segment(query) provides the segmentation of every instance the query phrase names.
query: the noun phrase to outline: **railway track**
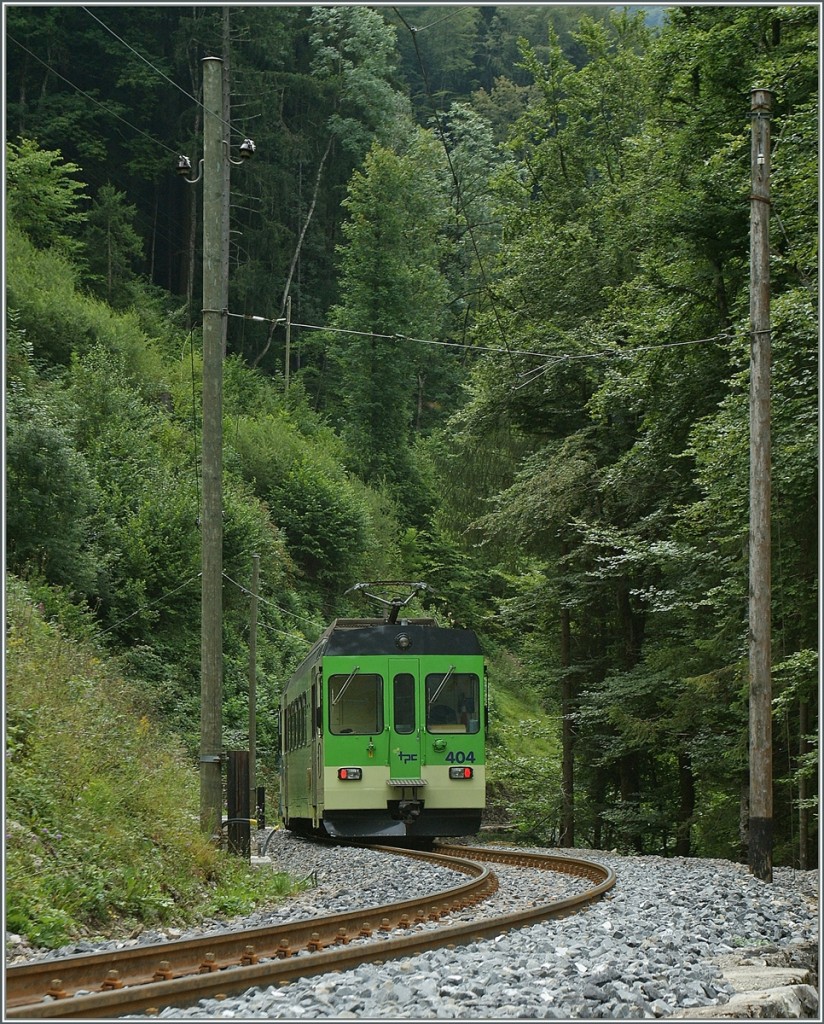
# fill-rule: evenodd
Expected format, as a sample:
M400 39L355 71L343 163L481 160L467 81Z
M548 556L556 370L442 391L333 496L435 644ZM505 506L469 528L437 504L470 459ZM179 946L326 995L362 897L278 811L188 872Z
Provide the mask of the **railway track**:
M259 929L221 932L198 938L12 966L6 972L6 1019L88 1019L157 1011L166 1006L181 1006L258 986L285 984L300 977L352 968L360 964L413 955L438 946L466 943L579 910L609 890L616 881L613 870L581 859L467 846L439 846L433 853L370 845L370 849L424 860L461 872L469 878L466 882L418 899ZM472 923L442 924L444 920L491 895L497 888L497 878L488 865L494 864L551 870L580 878L591 884L576 896Z

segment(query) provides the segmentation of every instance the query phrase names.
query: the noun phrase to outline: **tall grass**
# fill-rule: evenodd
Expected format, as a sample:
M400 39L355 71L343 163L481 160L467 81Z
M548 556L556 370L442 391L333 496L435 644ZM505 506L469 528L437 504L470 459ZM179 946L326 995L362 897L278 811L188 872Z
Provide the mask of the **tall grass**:
M293 886L287 875L251 868L244 860L220 852L200 831L198 821L199 778L174 738L157 726L155 715L144 694L117 674L116 665L76 629L73 634L46 620L25 585L12 578L7 582L5 883L7 931L24 935L34 944L54 948L80 935L162 924L183 924L213 913L243 913L261 903L281 899Z

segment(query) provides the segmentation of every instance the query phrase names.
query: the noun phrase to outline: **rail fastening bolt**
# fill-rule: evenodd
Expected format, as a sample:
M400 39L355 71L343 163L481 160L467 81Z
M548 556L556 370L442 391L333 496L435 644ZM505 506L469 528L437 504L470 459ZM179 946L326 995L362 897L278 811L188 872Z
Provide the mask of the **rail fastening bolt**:
M199 973L210 973L219 970L218 964L216 962L216 957L214 953L210 952L205 954L203 961L200 966Z

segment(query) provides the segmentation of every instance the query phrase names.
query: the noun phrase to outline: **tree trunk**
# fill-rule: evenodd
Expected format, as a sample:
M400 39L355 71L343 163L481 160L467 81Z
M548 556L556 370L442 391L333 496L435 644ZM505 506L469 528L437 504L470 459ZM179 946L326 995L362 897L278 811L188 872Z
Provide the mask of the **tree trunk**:
M596 770L593 792L594 813L593 836L592 847L597 850L603 848L604 833L603 830L603 809L605 801L606 787L605 775L602 769Z
M158 213L159 199L157 185L154 190L154 203L150 247L148 274L149 280L154 284L156 245L157 239Z
M571 661L571 637L569 608L561 608L561 666L563 671L561 686L562 730L562 804L560 846L564 848L574 848L574 736L572 716L573 708L573 686L569 670Z
M629 808L637 807L640 788L638 777L638 759L636 754L630 754L622 757L619 762L619 779L621 802ZM626 838L630 841L636 853L643 854L644 850L643 834L635 824L626 828L624 833Z
M805 756L809 751L809 745L807 740L808 718L806 701L801 700L799 706L799 753L800 769L798 783L799 827L799 870L808 870L807 848L808 844L808 824L809 816L806 804L807 793L806 788L806 779L803 773L803 761Z
M625 661L624 668L631 669L639 662L643 642L645 627L645 614L633 609L628 586L624 583L619 585L617 597L620 622L624 640Z
M111 304L112 300L113 280L113 243L111 219L110 217L107 223L106 245L107 243L107 301Z
M739 821L740 857L743 862L747 862L749 839L749 783L748 778L743 779L740 786Z
M676 827L676 841L675 852L676 856L686 857L690 856L690 835L691 821L695 806L695 787L689 751L681 750L678 755L678 765L680 801L678 819Z

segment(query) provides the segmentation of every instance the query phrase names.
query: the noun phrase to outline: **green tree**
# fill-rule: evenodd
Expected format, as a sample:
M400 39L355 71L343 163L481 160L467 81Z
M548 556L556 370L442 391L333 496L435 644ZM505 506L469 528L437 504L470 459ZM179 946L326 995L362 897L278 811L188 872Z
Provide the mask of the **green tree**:
M678 850L711 848L710 831L696 827L699 814L724 806L724 853L737 850L737 804L746 726L741 690L745 635L746 421L743 351L735 330L745 323L748 162L747 113L740 102L752 75L788 82L787 106L775 119L792 125L793 148L777 174L785 184L790 230L778 245L790 255L776 289L777 338L784 313L795 357L776 342L776 396L797 424L775 417L779 501L793 508L794 525L781 521L782 542L803 551L811 535L807 509L783 497L783 468L803 492L813 436L806 356L809 325L803 288L780 299L781 290L811 278L803 229L792 211L809 207L808 96L787 69L794 66L806 78L810 22L793 15L776 30L773 11L677 11L654 44L636 20L621 16L604 25L582 20L578 34L588 59L577 69L551 35L546 57L527 49L524 62L537 80L532 104L514 128L509 147L517 162L500 176L505 241L496 285L497 315L480 315L476 336L489 346L503 324L510 354L482 362L474 372L473 398L449 434L443 489L465 525L491 479L497 491L473 530L509 575L501 612L517 633L526 676L542 665L548 699L574 711L578 732L575 790L578 821L590 839L640 848L669 848L661 823L676 819ZM810 607L798 569L804 557L776 573L786 607ZM808 649L803 612L783 651ZM487 448L493 454L475 483L471 475ZM688 713L698 691L707 702L700 717ZM795 382L798 405L784 393L784 378ZM543 351L543 362L526 360L517 350ZM715 724L721 738L714 751L709 739ZM790 747L801 749L790 725Z
M330 362L328 411L340 425L355 471L367 482L385 481L414 506L414 470L410 450L418 391L418 374L424 360L437 361L436 354L423 355L418 340L437 340L448 289L440 267L442 258L441 239L445 208L438 175L439 146L428 133L416 131L403 155L376 145L369 153L362 172L354 174L346 201L345 245L341 249L341 304L332 312L333 325L353 334L329 337Z
M81 253L82 247L73 228L85 222L85 215L80 209L80 201L87 197L81 192L85 185L71 176L81 170L76 164L65 161L59 151L42 150L33 140L23 139L19 143L9 142L6 152L6 207L10 222L26 234L39 249L55 248L64 255L77 258Z
M89 211L84 235L86 246L89 277L97 293L115 308L121 308L129 303L134 294L132 286L133 275L143 257L143 243L133 225L137 207L126 203L126 195L107 183L100 190L96 200Z
M395 60L395 33L376 12L366 8L340 6L313 8L310 16L312 55L310 71L330 99L332 108L326 125L342 147L360 159L375 138L382 142L392 138L397 118L407 116L408 106L392 83Z

